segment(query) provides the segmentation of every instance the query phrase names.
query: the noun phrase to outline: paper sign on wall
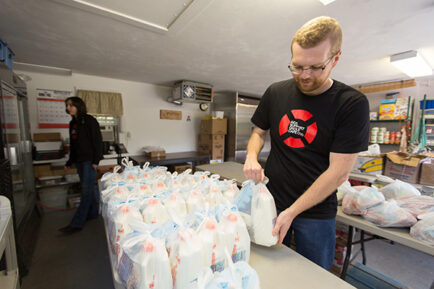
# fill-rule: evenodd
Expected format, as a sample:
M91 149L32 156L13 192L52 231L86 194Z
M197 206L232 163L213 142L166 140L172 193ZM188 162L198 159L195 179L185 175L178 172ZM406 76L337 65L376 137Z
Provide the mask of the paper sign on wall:
M39 128L69 128L69 122L72 117L65 112L65 104L64 102L66 98L71 96L71 91L50 90L46 89L37 89L37 95L38 117Z

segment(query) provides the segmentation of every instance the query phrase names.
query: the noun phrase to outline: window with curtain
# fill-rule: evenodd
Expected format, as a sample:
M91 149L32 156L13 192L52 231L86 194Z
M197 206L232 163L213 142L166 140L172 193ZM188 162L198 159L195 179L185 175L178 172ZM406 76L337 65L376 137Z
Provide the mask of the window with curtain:
M93 91L87 90L77 90L77 96L81 98L85 103L89 114L104 115L119 116L123 116L123 109L122 96L120 93L108 92Z

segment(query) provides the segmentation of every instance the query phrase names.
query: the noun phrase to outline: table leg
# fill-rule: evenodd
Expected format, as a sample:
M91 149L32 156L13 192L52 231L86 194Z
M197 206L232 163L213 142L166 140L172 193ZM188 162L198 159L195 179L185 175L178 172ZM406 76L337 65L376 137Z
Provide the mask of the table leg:
M348 232L347 249L341 274L340 278L344 280L345 280L346 273L350 262L351 252L352 245L353 239L353 226L349 226Z
M364 242L365 238L364 237L365 233L364 230L361 230L360 238L361 244L362 257L362 261L363 265L366 265L366 256Z

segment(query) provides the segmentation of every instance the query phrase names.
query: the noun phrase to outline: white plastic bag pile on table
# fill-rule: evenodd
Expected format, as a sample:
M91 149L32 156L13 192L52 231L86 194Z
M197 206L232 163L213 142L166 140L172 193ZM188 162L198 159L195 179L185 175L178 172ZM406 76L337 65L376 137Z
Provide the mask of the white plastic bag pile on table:
M347 214L362 215L363 218L378 226L385 227L410 227L410 235L417 239L424 241L434 246L434 198L430 196L421 195L419 191L412 185L396 179L395 181L385 186L379 190L374 186L370 187L360 186L351 186L348 181L341 185L338 189L343 195L342 208L343 212Z
M124 160L123 163L125 167L120 174L120 168L116 168L113 173L108 173L103 176L101 198L103 215L108 229L109 241L116 270L115 278L127 288L143 289L148 288L179 289L198 288L198 274L207 268L213 272L211 280L218 278L237 278L242 275L251 276L257 273L247 265L238 265L239 262L248 262L250 254L250 238L245 224L236 207L230 203L238 195L239 191L234 181L219 181L219 175L209 176L209 172L197 172L193 175L190 170L180 174L167 172L167 167L158 167L150 168L147 163L143 168L133 166L131 162ZM230 258L238 269L232 271L236 276L213 273L223 271L231 264L223 256L226 249L230 254ZM240 289L259 289L259 280L256 286L251 286L242 281ZM204 289L226 287L208 287L215 283L209 282Z

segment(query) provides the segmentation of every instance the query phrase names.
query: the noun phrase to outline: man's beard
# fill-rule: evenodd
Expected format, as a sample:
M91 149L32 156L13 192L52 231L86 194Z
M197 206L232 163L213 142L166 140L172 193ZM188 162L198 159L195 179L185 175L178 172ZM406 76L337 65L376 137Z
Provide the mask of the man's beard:
M323 80L316 78L312 78L308 79L309 81L305 84L303 84L303 80L297 77L294 77L294 80L297 86L302 92L307 93L311 92L316 90L322 86L326 80L327 79Z

